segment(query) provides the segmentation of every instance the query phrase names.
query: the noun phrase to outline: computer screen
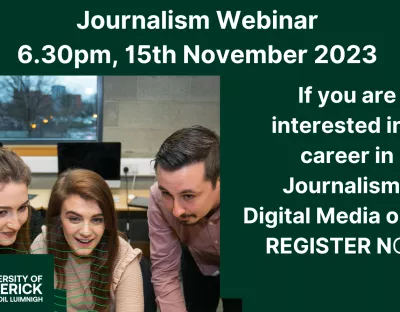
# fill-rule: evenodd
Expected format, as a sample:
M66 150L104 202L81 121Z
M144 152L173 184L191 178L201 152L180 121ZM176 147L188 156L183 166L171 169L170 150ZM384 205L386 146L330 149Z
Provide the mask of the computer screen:
M82 142L70 143L64 142L57 144L58 152L58 172L59 174L69 168L78 168L91 170L99 174L108 184L112 188L119 188L121 183L120 179L121 157L121 142Z

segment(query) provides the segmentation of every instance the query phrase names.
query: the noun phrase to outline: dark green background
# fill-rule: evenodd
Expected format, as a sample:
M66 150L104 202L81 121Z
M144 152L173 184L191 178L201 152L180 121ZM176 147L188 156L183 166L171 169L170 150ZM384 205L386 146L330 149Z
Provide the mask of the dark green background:
M291 176L299 180L352 180L360 176L368 176L369 180L397 180L399 176L399 135L299 135L271 135L271 119L273 115L283 120L295 117L306 120L341 120L349 118L368 121L378 116L400 120L398 101L393 104L329 104L323 109L317 108L315 90L356 90L360 93L365 90L392 90L399 94L399 28L398 7L388 2L328 3L250 2L222 4L210 6L202 2L195 2L182 7L151 2L123 4L111 0L91 6L82 2L75 4L69 2L45 4L4 6L1 13L2 45L0 57L0 74L141 75L221 75L222 207L221 262L222 296L243 297L245 311L398 311L399 255L265 255L265 237L334 237L395 237L399 236L399 225L322 225L302 225L282 226L271 230L262 225L243 225L243 207L276 209L280 206L296 209L330 207L350 211L361 205L383 213L389 210L398 210L398 195L285 195L282 191ZM161 10L173 9L176 14L209 14L211 21L211 30L195 31L78 30L76 23L81 22L86 8L94 14L160 14ZM193 45L200 44L202 48L223 49L267 49L269 44L280 49L309 49L304 64L193 64L182 64L183 44ZM269 15L275 8L280 13L295 15L320 15L313 30L219 30L215 12L217 10L241 10L245 13L255 15L258 9ZM118 60L118 67L114 69L109 64L85 64L77 71L72 64L20 64L16 52L23 43L33 47L34 57L42 57L40 50L46 43L57 47L65 43L73 48L86 48L109 49L113 58ZM376 165L372 162L354 165L349 164L309 165L302 164L299 157L302 150L375 150L376 145L395 154L395 164ZM353 44L361 46L371 44L376 47L377 62L373 64L313 64L316 54L312 51L318 44L347 46ZM166 45L177 52L178 64L128 64L128 56L124 49L132 44ZM313 104L298 105L298 87L314 86Z
M33 311L53 311L54 301L53 293L54 289L54 257L51 255L1 255L1 271L0 275L10 276L13 275L23 275L28 276L26 283L31 285L36 284L42 284L39 288L43 295L38 294L26 295L22 294L14 295L3 295L8 298L8 303L4 302L0 302L0 307L1 311L8 311L23 312L28 310ZM15 303L11 302L10 297L42 297L44 302L19 302ZM32 283L30 279L35 275L42 275L42 281L40 282ZM57 311L65 311L65 308ZM25 284L25 282L15 284ZM58 301L62 303L63 299ZM27 292L31 289L27 288ZM64 308L65 306L65 299L64 301Z

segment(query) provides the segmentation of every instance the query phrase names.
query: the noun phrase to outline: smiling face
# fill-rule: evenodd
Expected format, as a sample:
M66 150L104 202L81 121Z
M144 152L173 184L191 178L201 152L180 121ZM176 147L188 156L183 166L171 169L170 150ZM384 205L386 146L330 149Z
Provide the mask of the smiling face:
M13 244L17 237L18 232L28 219L29 211L28 190L26 184L22 183L9 183L0 185L0 246L8 246Z
M173 171L167 171L157 167L157 177L159 188L162 194L162 200L164 205L174 216L181 224L191 225L195 224L212 210L218 207L220 202L220 182L218 180L214 189L210 181L205 180L205 166L204 161L186 166L180 169Z
M97 203L93 201L87 201L77 195L70 195L63 203L61 211L61 223L63 230L65 239L76 256L85 257L90 256L93 251L96 247L104 234L105 226L103 213Z

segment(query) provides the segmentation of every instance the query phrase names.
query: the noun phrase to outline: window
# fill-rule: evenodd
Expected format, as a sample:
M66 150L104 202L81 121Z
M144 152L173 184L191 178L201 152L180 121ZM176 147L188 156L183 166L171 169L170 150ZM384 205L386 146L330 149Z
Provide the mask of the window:
M96 76L0 76L0 141L6 144L54 144L58 141L102 141L102 102L103 78Z

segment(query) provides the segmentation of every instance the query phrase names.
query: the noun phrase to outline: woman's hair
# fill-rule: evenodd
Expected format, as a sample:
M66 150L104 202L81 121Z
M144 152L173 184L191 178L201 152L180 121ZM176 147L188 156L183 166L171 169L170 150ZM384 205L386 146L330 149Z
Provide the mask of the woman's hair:
M28 187L31 181L31 172L29 168L19 156L15 152L4 148L0 148L0 192L4 188L6 184L13 183L19 184L23 183ZM17 233L16 241L12 245L4 247L0 246L0 254L10 254L29 253L30 247L30 228L31 208L29 205L28 212L28 218L26 222Z
M114 267L119 248L119 243L117 227L117 221L114 204L113 196L106 182L96 173L92 171L81 169L72 169L64 172L60 175L52 190L49 202L47 214L47 243L48 253L54 255L55 267L58 283L57 288L63 288L65 283L65 267L68 257L68 251L73 252L65 239L61 223L61 211L63 203L70 195L77 195L87 201L95 201L103 213L105 229L103 236L91 255L90 278L90 288L96 311L107 311L108 308L100 308L105 306L109 307L111 302L110 291L112 284Z
M196 125L191 127L183 128L175 132L166 139L162 144L154 159L154 168L156 172L158 167L160 167L165 170L171 172L194 163L205 162L205 180L212 183L213 188L215 188L220 175L220 137L213 131L204 127Z

